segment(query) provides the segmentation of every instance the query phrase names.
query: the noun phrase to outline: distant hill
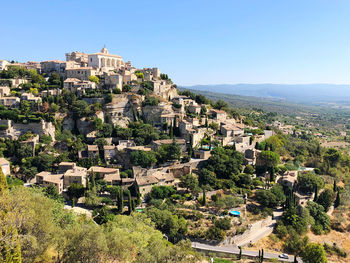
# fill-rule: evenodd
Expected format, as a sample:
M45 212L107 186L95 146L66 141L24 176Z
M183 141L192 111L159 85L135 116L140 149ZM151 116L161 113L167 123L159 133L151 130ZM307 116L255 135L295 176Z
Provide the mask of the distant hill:
M181 88L204 91L245 96L251 96L263 98L271 98L291 101L292 102L296 102L309 104L330 103L336 102L341 103L350 104L350 85L322 84L269 84L221 84L219 85L205 85L185 86L181 86Z

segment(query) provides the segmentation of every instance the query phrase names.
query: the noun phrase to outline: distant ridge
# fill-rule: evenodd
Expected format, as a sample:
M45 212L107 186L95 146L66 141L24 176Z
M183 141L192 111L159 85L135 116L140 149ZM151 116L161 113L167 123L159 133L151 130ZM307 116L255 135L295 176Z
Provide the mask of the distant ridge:
M231 94L245 96L250 96L266 98L273 98L291 101L293 102L306 103L310 104L322 102L350 102L350 85L340 84L270 84L229 84L207 85L180 86L180 88L221 93Z

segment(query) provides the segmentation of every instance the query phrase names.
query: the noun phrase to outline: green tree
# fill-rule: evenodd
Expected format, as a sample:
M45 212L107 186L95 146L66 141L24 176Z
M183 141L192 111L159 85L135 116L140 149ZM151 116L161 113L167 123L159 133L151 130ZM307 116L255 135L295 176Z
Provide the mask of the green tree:
M193 175L192 174L188 174L180 177L180 187L186 188L186 189L190 191L194 191L197 187L198 189L198 182L197 178Z
M64 202L64 199L63 198L59 193L56 187L52 184L48 185L50 186L44 188L44 192L46 196L56 201L60 202Z
M334 203L334 208L337 208L340 204L340 196L339 189L337 192L336 199Z
M260 166L262 166L265 170L266 171L276 167L280 162L280 156L276 153L272 151L263 151L258 155L258 159Z
M297 185L298 189L303 192L306 193L312 193L316 188L317 186L317 189L322 189L323 185L324 187L324 182L322 178L312 173L303 173L305 174L301 174L298 176Z
M176 191L174 187L172 186L153 186L150 193L149 192L149 197L153 199L163 199L167 198L176 193Z
M211 155L206 164L205 167L207 170L214 172L217 178L226 179L232 179L233 176L241 173L244 160L243 154L238 152L234 150L234 148L230 146L224 147L217 147L211 151Z
M78 184L74 183L70 185L67 190L67 195L68 195L70 199L74 199L72 198L78 199L83 196L84 196L85 189L83 185L82 184Z
M97 86L99 83L99 78L97 76L91 75L90 77L89 75L89 79L88 77L89 81L96 83Z
M139 150L141 151L135 151L131 152L130 157L132 164L143 167L144 168L149 168L153 166L157 161L156 155L155 152L151 151L145 152L147 151L143 151Z
M227 230L231 229L231 219L229 218L219 218L221 219L216 219L214 222L215 227L219 228L223 230Z
M218 102L217 100L213 106L214 108L220 110L228 107L228 105L225 101L221 100L218 100Z
M244 173L248 174L252 174L250 175L254 174L255 170L253 166L254 165L249 164L245 167L244 172Z
M226 236L225 231L217 227L213 226L207 230L205 237L206 235L206 239L211 240L215 240L220 241L224 240Z
M324 154L323 158L324 158L325 163L326 163L328 168L331 167L336 167L336 166L339 162L341 158L341 153L335 149L333 148L329 148Z
M308 263L316 263L314 262L321 263L327 263L328 261L326 255L326 253L322 245L315 243L310 243L306 245L306 247L302 250L301 257L303 261L303 262Z
M334 197L334 193L329 189L325 189L325 190L321 192L321 193L317 199L317 203L323 206L323 207L326 213L327 212L333 203Z
M157 152L157 157L159 162L162 163L169 161L179 160L181 156L181 151L180 147L176 142L174 139L173 142L170 144L164 144L160 146Z

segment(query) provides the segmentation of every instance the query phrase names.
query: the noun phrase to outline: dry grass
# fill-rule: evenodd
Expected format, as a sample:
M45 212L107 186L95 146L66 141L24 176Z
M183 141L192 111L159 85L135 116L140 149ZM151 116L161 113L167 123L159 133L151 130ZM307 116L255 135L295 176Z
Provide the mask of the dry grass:
M274 234L269 235L269 236L262 239L255 243L250 247L245 247L245 249L250 250L255 250L253 251L259 250L263 248L265 252L273 252L271 253L282 252L283 250L283 243L282 241L277 239Z

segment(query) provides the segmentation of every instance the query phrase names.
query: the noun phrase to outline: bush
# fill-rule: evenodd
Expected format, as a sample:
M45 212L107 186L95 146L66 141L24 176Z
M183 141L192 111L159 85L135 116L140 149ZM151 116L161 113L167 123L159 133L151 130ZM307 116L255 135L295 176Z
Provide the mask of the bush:
M224 240L226 236L225 231L217 227L213 226L209 228L206 233L206 239L211 240L215 240L220 241Z
M150 96L147 96L143 102L142 101L142 106L157 106L160 102L160 100L158 98Z
M215 226L216 227L223 230L228 230L230 229L232 225L231 226L231 222L230 218L223 218L215 220L214 224Z
M287 236L288 235L288 231L286 226L280 221L278 221L274 230L274 232L277 236L277 237L281 239Z

